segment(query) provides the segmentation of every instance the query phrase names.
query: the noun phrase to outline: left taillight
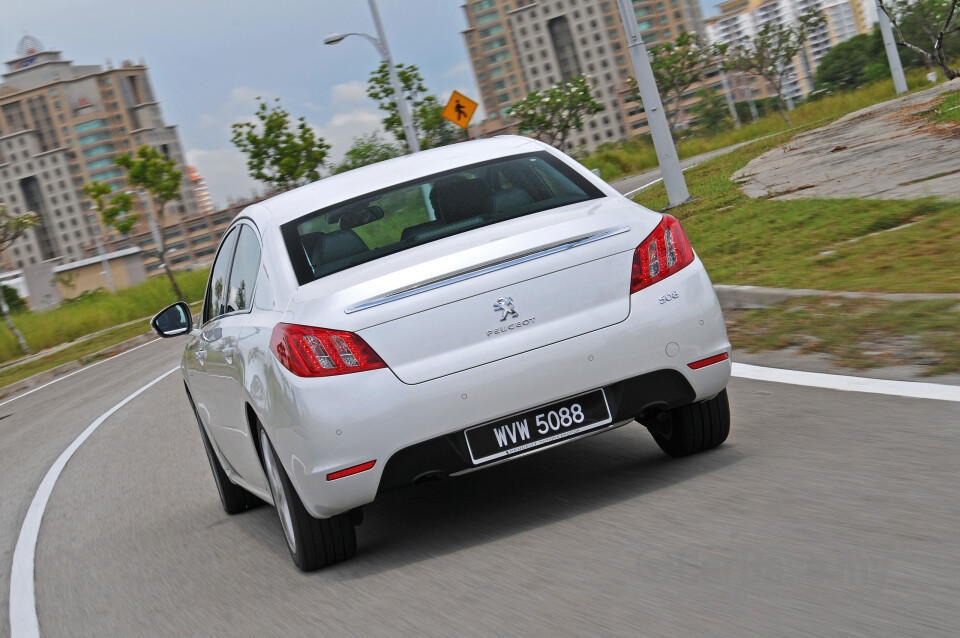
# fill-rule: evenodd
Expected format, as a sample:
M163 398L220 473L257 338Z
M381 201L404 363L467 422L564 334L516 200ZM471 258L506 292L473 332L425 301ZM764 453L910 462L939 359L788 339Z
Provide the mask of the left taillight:
M280 323L275 326L272 335L270 349L282 365L296 375L303 377L324 377L358 372L387 367L378 355L357 335L352 333L292 324Z
M691 246L678 220L670 215L664 214L661 221L652 233L635 250L632 269L630 293L635 293L675 273L692 263L694 254Z

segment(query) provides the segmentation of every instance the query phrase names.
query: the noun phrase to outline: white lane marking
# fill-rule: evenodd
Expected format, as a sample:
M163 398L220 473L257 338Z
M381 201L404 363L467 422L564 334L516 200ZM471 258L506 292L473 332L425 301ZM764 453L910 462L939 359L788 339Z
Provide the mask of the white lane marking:
M647 188L663 180L664 178L660 177L629 192L624 194L624 196L629 198L630 196ZM682 172L685 172L697 166L703 162L698 162L687 167L682 169Z
M914 398L960 402L960 386L929 383L899 381L830 374L808 372L793 370L763 367L740 363L733 363L732 372L733 376L741 378L842 391L870 393Z
M27 391L21 394L6 400L0 403L1 407L11 402L24 397L75 375L112 360L158 341L161 339L159 338L153 340L89 365L68 374L58 377L47 383Z
M35 553L42 516L54 487L62 471L74 453L103 422L121 408L145 391L179 369L178 365L132 393L104 413L86 428L56 460L43 479L30 505L21 528L13 556L9 602L11 638L39 638L39 623L36 610L35 587Z

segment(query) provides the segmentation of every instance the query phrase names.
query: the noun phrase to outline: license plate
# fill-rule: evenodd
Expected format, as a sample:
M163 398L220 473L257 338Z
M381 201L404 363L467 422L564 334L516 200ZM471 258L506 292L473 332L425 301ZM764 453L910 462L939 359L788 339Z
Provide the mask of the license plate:
M483 425L465 430L466 440L474 465L519 453L577 435L610 423L612 419L604 393L601 389Z

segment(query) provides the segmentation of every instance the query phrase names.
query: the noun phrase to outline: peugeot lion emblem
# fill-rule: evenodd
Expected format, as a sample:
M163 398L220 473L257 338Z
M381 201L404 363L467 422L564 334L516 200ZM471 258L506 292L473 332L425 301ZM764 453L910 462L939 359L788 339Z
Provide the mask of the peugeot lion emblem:
M502 313L500 320L501 322L506 321L508 317L515 318L520 317L514 307L512 297L500 297L495 303L493 307L494 311L498 311Z

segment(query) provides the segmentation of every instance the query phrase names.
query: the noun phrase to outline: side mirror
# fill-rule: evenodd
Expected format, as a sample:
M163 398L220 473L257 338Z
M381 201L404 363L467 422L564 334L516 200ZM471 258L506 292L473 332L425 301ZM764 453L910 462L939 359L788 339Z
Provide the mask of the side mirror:
M187 303L180 301L170 306L169 306L154 316L150 323L153 330L162 338L167 338L189 333L193 327L193 323L192 314Z

